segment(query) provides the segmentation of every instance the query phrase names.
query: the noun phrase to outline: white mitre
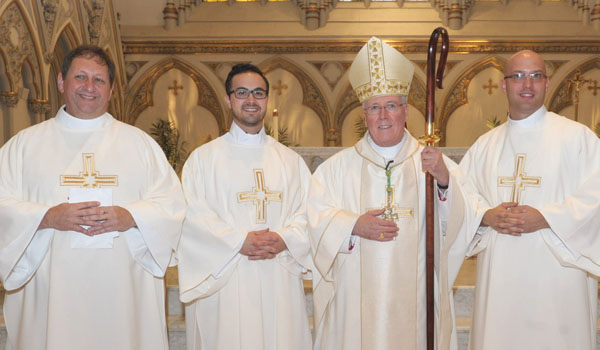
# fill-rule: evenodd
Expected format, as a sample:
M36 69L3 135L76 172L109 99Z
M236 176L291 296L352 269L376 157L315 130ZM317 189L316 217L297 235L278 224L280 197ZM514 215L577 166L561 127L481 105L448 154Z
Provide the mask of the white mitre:
M414 71L414 66L405 56L391 46L382 42L380 38L372 37L361 49L355 58L349 70L349 80L361 103L372 97L380 96L401 95L408 95Z

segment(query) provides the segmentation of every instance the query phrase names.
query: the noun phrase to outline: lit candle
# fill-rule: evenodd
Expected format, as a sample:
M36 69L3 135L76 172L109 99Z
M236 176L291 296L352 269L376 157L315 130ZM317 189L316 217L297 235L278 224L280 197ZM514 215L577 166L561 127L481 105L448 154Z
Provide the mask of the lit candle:
M279 140L278 123L278 113L277 109L274 109L273 111L272 126L272 130L273 136L277 141Z

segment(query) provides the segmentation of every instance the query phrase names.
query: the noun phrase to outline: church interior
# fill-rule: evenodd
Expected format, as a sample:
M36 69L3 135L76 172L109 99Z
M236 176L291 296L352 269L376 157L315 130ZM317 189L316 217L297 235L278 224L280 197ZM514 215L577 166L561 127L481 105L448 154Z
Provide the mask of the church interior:
M396 48L415 64L415 72L408 100L409 108L408 131L418 137L425 133L426 60L429 36L436 27L444 26L451 40L442 89L436 90L435 126L441 138L439 145L458 159L478 137L506 120L508 105L501 87L504 66L511 55L522 49L531 49L542 54L551 83L544 102L548 109L584 124L600 135L600 0L218 0L0 0L0 146L24 128L53 117L62 103L56 84L63 58L72 48L82 44L95 44L105 49L117 65L110 112L116 118L152 134L162 119L180 136L179 150L183 158L195 148L227 132L232 122L225 100L224 80L231 67L238 63L254 63L265 73L271 84L266 124L271 131L277 125L279 140L304 156L312 170L324 158L343 147L352 146L363 134L362 108L348 81L348 69L355 55L371 36L377 36ZM455 286L457 312L460 348L466 349L475 271L474 260L465 263ZM172 270L167 277L169 324L173 349L183 349L185 327L178 295L176 275ZM306 290L310 301L310 282L306 283Z

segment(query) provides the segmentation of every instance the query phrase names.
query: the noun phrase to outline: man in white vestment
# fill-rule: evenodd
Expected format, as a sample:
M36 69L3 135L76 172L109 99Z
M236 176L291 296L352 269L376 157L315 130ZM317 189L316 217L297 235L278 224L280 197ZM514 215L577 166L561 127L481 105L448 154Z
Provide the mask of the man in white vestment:
M248 64L241 64L233 67L226 80L225 102L232 112L234 120L228 133L193 151L183 168L182 179L188 210L178 251L181 300L186 303L187 349L220 350L277 350L312 349L312 341L307 316L302 278L311 266L310 245L306 227L306 200L310 178L310 172L301 157L266 134L263 124L268 98L268 81L258 67Z
M107 111L113 88L114 64L101 48L82 45L67 55L57 80L66 105L60 108L56 117L22 131L7 142L0 150L0 274L6 293L3 309L8 337L7 349L35 350L98 349L168 349L164 302L164 274L178 241L185 212L185 203L178 179L158 145L143 131L115 120Z
M543 104L549 84L544 61L537 53L526 50L514 54L507 63L502 88L508 99L509 117L507 122L480 137L465 155L460 166L472 179L481 197L479 209L484 215L468 253L477 256L477 278L470 346L472 350L518 349L596 349L597 277L600 273L600 143L597 136L584 125L547 111Z
M412 63L392 47L373 36L361 50L350 67L349 79L362 105L368 132L355 146L339 152L323 163L314 173L311 184L308 207L309 224L312 236L314 263L317 271L313 272L315 336L315 349L378 349L426 349L425 208L425 171L430 172L436 180L437 231L436 236L436 300L435 315L437 349L456 349L451 287L462 262L469 239L459 234L465 207L461 188L465 179L456 164L432 147L424 147L404 128L408 115L407 97L414 70ZM448 215L457 220L448 222Z

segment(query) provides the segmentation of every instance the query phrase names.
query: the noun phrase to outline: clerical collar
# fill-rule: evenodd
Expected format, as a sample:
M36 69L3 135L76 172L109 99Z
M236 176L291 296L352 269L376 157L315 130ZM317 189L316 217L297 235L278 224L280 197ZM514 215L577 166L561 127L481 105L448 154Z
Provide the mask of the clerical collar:
M547 112L547 110L543 104L539 109L527 117L521 120L514 120L509 117L509 126L523 129L528 128L532 128L536 126L538 122L540 122Z
M369 133L367 140L370 145L376 153L383 157L386 161L394 159L398 153L401 149L405 141L406 137L406 132L401 141L397 144L393 146L385 147L379 146L374 142Z
M113 119L109 113L105 113L93 119L84 119L78 118L68 113L65 109L66 109L64 104L59 110L56 116L57 121L64 127L70 129L79 129L83 130L90 129L96 129L105 127Z
M229 131L227 134L231 141L237 144L244 145L261 145L265 144L267 139L264 127L264 125L261 129L257 134L248 134L242 129L233 121Z

